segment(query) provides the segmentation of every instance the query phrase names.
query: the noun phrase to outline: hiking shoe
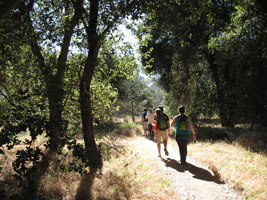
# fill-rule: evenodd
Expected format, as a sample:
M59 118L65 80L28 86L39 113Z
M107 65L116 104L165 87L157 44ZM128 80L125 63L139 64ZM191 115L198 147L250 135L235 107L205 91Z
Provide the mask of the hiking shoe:
M188 164L187 163L186 161L182 161L184 162L180 162L182 163L180 164L184 166Z
M169 154L169 153L166 148L165 150L164 148L165 154L167 157Z
M182 160L180 161L181 165L186 165L188 163L184 160Z

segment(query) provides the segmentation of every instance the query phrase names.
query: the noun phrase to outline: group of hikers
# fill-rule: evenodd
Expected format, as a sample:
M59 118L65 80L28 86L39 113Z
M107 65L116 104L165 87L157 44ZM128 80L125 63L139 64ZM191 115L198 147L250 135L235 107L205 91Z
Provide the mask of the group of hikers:
M142 123L144 132L144 136L150 136L157 144L158 152L158 156L161 157L161 142L163 143L165 155L168 157L169 153L167 149L168 137L170 134L171 127L175 127L175 139L178 145L179 149L180 157L180 161L182 165L186 165L187 149L187 145L190 140L191 133L193 133L193 138L196 142L196 134L195 129L191 120L189 116L185 115L185 107L181 105L178 109L179 114L174 117L170 123L168 115L164 113L164 109L161 104L155 111L154 115L151 108L150 110L145 108L142 114Z

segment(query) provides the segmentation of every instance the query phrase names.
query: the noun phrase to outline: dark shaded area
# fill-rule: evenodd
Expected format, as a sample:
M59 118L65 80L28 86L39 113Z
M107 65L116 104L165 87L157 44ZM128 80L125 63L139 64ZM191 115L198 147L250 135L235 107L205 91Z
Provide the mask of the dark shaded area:
M217 141L221 140L232 141L236 139L240 134L240 132L239 131L235 131L235 133L230 136L230 131L227 129L223 128L219 128L201 127L197 127L196 129L197 135L197 139L203 141Z
M75 199L78 200L85 200L92 199L91 190L92 190L92 186L96 176L96 172L95 170L91 170L90 172L83 175L78 189L77 190L76 196Z
M104 135L108 134L113 131L117 129L119 127L119 123L115 123L109 122L111 123L96 123L96 125L94 127L95 132L100 135Z
M225 141L230 143L235 142L247 149L248 149L254 152L263 153L267 153L267 131L266 129L262 129L240 128L222 128L202 127L198 127L196 128L197 136L197 140L200 141L207 141L212 142Z
M18 183L18 180L16 180L17 184L13 183L13 179L11 180L10 176L15 176L11 174L5 174L4 180L9 180L9 182L5 183L4 184L0 183L0 199L11 199L22 200L26 199L31 200L40 199L44 200L48 198L41 196L36 193L38 193L38 189L40 186L42 178L46 173L49 168L52 161L55 160L55 156L56 156L55 152L48 150L47 152L40 162L32 169L31 173L29 173L27 177L26 177ZM7 189L6 191L6 186L4 186L9 184L12 188ZM12 194L14 189L17 190L16 194Z
M215 176L210 173L209 171L191 164L189 163L184 164L186 165L181 165L178 161L169 158L165 159L162 158L161 160L165 163L166 167L169 167L174 169L178 171L178 172L182 172L189 171L192 175L193 173L193 178L194 178L206 181L210 181L214 182L218 184L224 184L224 182L218 179L219 178Z
M21 3L24 1L22 0L4 0L6 1L1 1L0 4L0 19L1 19L7 16L12 10L13 9Z

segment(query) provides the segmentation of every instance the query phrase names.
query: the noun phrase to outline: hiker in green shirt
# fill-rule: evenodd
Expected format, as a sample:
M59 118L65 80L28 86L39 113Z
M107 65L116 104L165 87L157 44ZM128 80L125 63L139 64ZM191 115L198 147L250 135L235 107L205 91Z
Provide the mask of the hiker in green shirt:
M169 155L169 151L168 153L167 149L168 135L170 135L170 124L169 117L164 113L162 112L164 111L162 106L159 106L158 110L157 108L156 111L155 120L157 128L156 129L155 138L157 143L158 151L158 156L161 157L161 141L163 142L165 155L167 156Z

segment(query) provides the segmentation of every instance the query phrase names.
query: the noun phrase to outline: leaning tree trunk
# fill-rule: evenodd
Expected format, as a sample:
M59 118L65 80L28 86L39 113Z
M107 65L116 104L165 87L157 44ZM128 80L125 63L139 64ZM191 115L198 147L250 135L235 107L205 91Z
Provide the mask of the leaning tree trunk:
M84 70L83 75L80 82L80 93L81 113L83 132L83 134L85 145L90 167L95 170L102 167L102 160L100 152L97 147L95 140L94 134L93 121L91 100L90 87L92 78L97 64L97 60L99 49L101 44L101 40L97 33L97 24L99 4L99 0L90 0L90 16L89 23L85 30L88 36L88 55L84 66Z
M83 21L87 35L88 39L88 56L84 68L84 72L82 78L80 82L80 91L81 111L82 123L83 127L84 139L87 152L89 160L91 167L102 168L102 161L100 152L97 148L94 136L93 122L91 101L90 88L91 81L94 73L95 68L97 64L97 58L99 49L103 40L104 40L105 36L117 22L121 17L125 17L127 13L136 5L138 1L134 0L127 4L124 9L122 9L121 15L115 15L113 19L106 27L100 35L97 29L102 29L102 25L98 25L98 18L99 12L100 0L89 0L90 4L90 10L89 15L83 15L86 17ZM82 8L85 13L86 9Z
M100 40L95 39L97 40L92 41L92 46L90 46L89 50L88 57L85 64L83 77L82 78L80 82L80 94L81 108L81 112L83 131L84 140L87 154L89 161L90 166L94 168L101 168L103 163L102 164L102 160L100 152L97 148L94 135L93 121L91 101L90 86L94 71L97 64L97 59L98 51L100 47Z
M90 81L87 75L81 80L80 85L80 94L81 108L81 112L83 131L83 135L87 154L89 161L91 167L99 168L102 167L102 161L100 153L97 148L94 136L93 119L92 114L92 110L90 96Z

